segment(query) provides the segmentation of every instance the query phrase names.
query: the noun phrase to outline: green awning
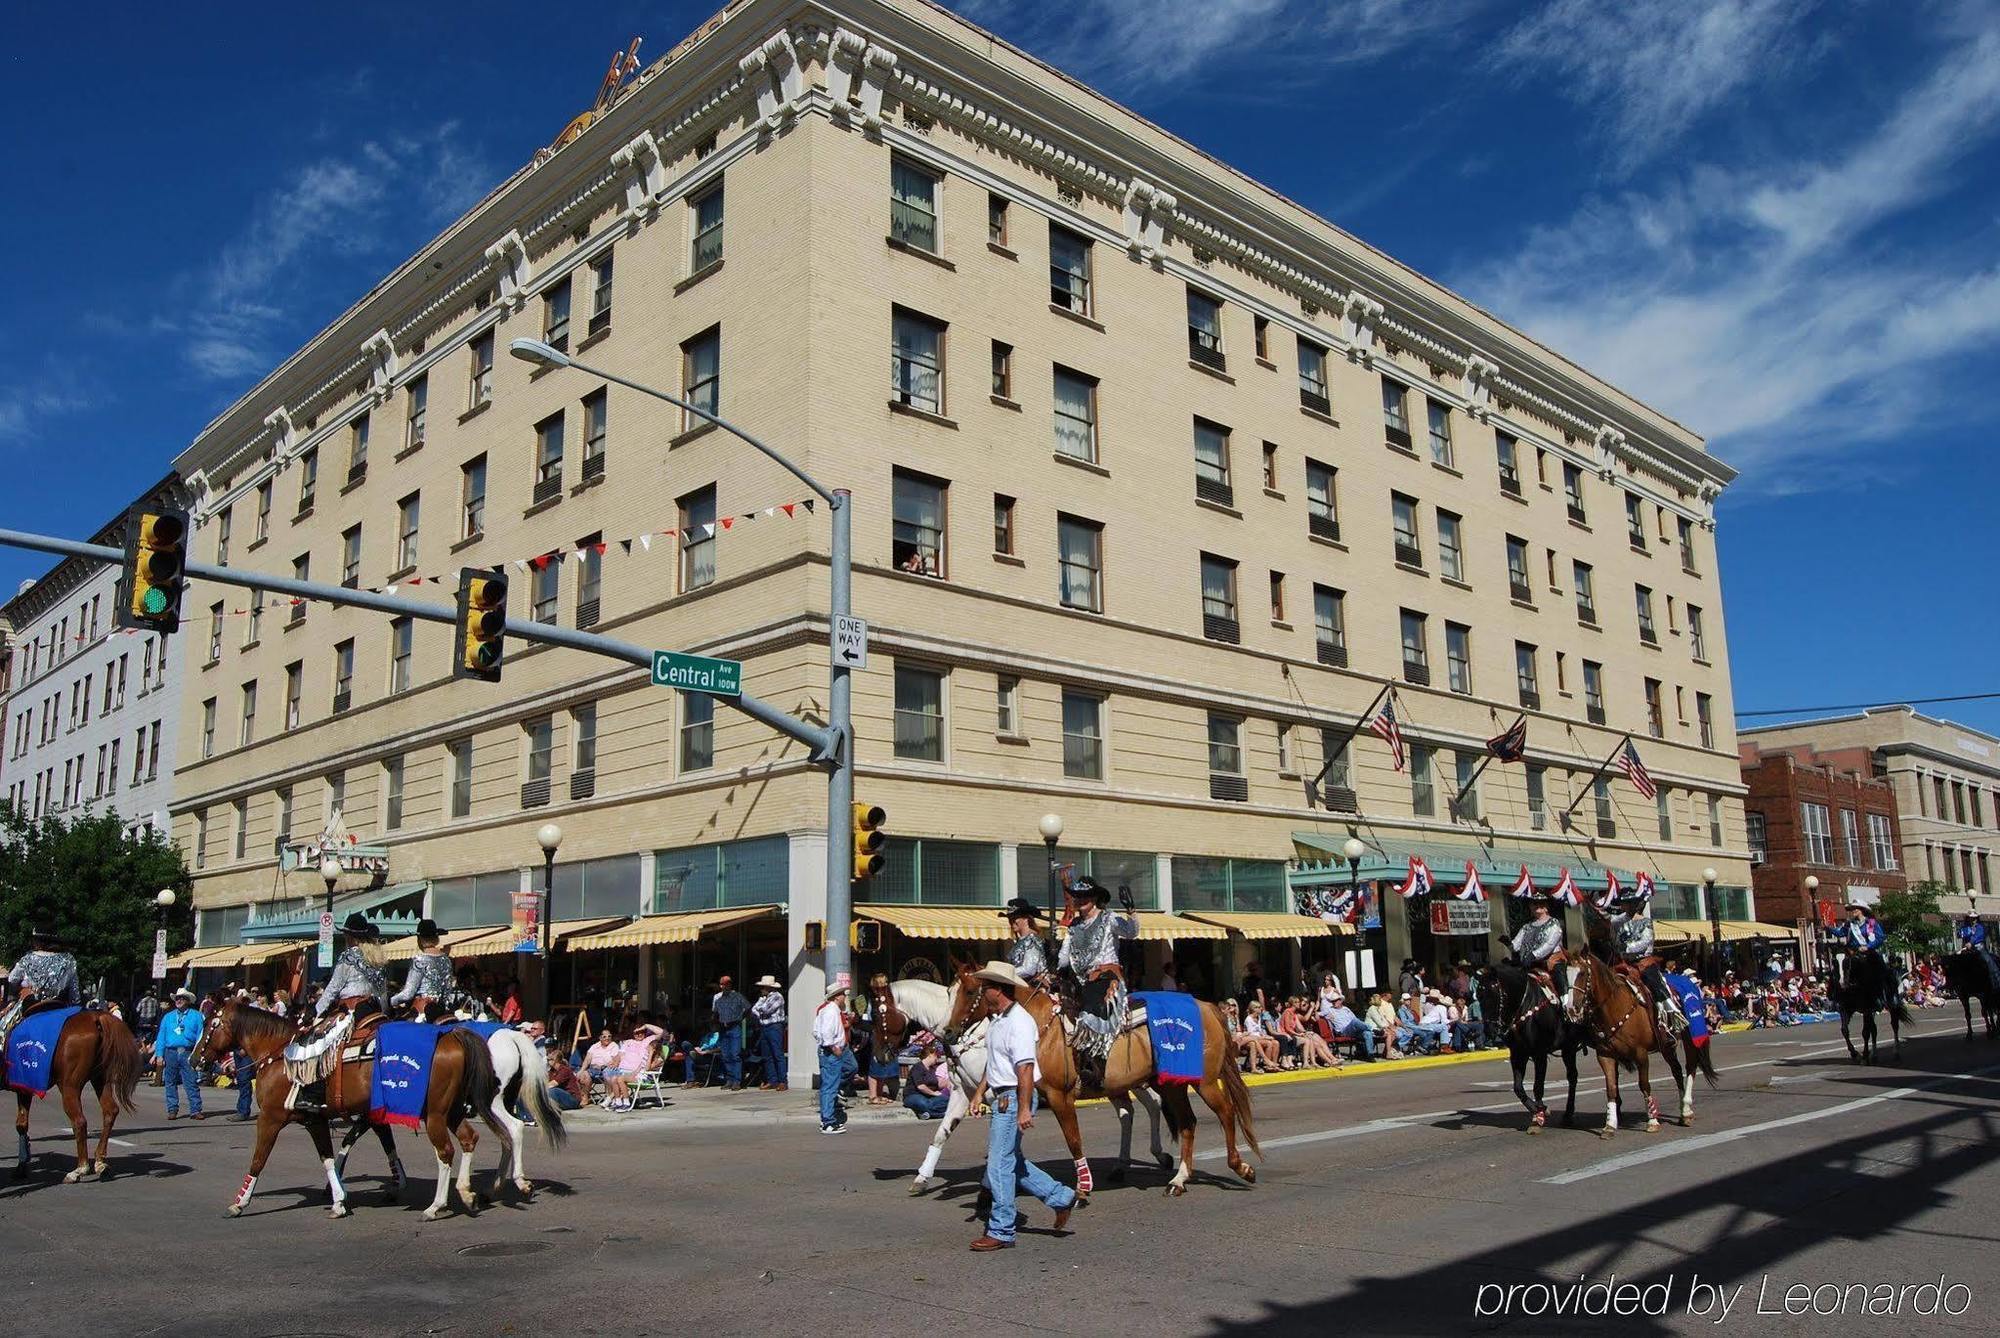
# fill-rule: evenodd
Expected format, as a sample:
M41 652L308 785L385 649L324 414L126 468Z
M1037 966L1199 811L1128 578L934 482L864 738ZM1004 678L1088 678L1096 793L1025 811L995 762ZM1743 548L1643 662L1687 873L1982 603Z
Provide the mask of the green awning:
M1565 867L1580 890L1601 891L1606 885L1606 867L1600 863L1551 851L1501 846L1489 847L1420 842L1394 845L1385 852L1371 847L1352 872L1341 849L1347 837L1338 834L1294 831L1295 860L1288 878L1292 887L1344 886L1350 881L1388 880L1400 883L1407 876L1409 859L1413 854L1423 859L1437 885L1463 885L1467 861L1472 860L1490 896L1502 895L1516 881L1524 864L1538 888L1546 891L1555 885Z
M270 919L253 919L243 927L240 937L244 942L305 937L317 938L319 913L324 906L323 897L302 898L304 909ZM337 923L355 910L366 913L399 900L424 893L430 885L427 879L373 889L365 889L335 894L335 916ZM386 936L394 937L414 932L419 912L378 920ZM298 905L302 899L286 898ZM252 905L253 918L259 906Z

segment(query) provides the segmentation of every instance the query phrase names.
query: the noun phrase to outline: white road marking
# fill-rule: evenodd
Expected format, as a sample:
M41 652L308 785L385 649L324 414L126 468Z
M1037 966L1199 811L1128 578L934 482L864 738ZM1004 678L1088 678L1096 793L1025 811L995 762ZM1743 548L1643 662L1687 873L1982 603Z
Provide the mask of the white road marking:
M108 1140L109 1145L131 1149L139 1146L114 1136ZM57 1136L64 1137L74 1137L74 1129L66 1127L61 1130Z
M1566 1185L1676 1156L1704 1150L1763 1133L1846 1114L1889 1101L1898 1100L1954 1083L1977 1079L2000 1070L2000 1064L1982 1070L1942 1076L1921 1084L1903 1087L1816 1110L1719 1132L1655 1145L1542 1179L1541 1184Z

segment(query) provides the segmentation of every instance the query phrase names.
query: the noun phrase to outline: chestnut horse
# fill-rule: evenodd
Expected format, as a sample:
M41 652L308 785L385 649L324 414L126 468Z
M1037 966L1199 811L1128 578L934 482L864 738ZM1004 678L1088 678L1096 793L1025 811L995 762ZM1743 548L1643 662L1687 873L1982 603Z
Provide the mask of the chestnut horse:
M58 1089L76 1141L76 1166L63 1177L67 1185L103 1175L107 1168L108 1146L118 1111L136 1112L133 1096L144 1068L144 1058L125 1022L105 1011L86 1010L71 1016L59 1031L49 1071L52 1086ZM19 1146L15 1179L26 1178L29 1162L30 1095L17 1089L16 1131ZM82 1102L82 1089L89 1082L98 1094L102 1120L94 1161L87 1156L87 1121Z
M1195 1119L1186 1084L1160 1084L1145 1026L1127 1030L1113 1040L1100 1091L1085 1090L1061 1021L1056 1000L1040 988L1017 1000L1037 1025L1040 1078L1037 1089L1073 1150L1082 1147L1075 1111L1078 1100L1102 1095L1115 1106L1128 1129L1134 1092L1150 1087L1180 1143L1179 1168L1165 1189L1170 1197L1184 1194L1193 1172ZM1221 1122L1229 1167L1247 1183L1254 1183L1257 1173L1238 1152L1238 1125L1251 1152L1262 1155L1254 1130L1249 1092L1238 1069L1224 1019L1213 1004L1203 1001L1197 1005L1203 1021L1203 1079L1198 1092ZM979 982L969 964L959 964L945 1040L954 1042L967 1026L986 1016Z
M286 1106L293 1085L282 1055L295 1034L293 1020L233 1000L220 1007L206 1029L192 1059L198 1066L207 1055L241 1050L252 1059L258 1110L257 1135L250 1168L227 1213L239 1217L250 1199L280 1129L291 1123L305 1124L319 1154L332 1197L331 1215L347 1216L346 1193L338 1171L329 1128L329 1117L368 1120L373 1061L343 1063L337 1081L327 1081L328 1099L338 1101L327 1113L297 1113ZM497 1082L486 1045L474 1033L454 1028L438 1038L423 1110L424 1128L438 1160L438 1181L433 1201L422 1216L434 1221L446 1212L454 1179L471 1212L482 1204L471 1188L472 1155L478 1139L465 1118L488 1108L497 1094Z
M1678 1048L1673 1033L1663 1024L1657 1025L1644 982L1616 971L1592 952L1583 952L1568 958L1572 973L1564 1001L1566 1013L1588 1034L1588 1044L1596 1051L1605 1086L1607 1113L1600 1137L1611 1138L1619 1127L1618 1068L1635 1068L1647 1109L1646 1132L1657 1133L1662 1123L1650 1083L1650 1056L1656 1052L1663 1057L1679 1088L1679 1123L1691 1126L1694 1116L1693 1075L1699 1070L1713 1087L1718 1081L1707 1046L1696 1046L1691 1037L1683 1037Z

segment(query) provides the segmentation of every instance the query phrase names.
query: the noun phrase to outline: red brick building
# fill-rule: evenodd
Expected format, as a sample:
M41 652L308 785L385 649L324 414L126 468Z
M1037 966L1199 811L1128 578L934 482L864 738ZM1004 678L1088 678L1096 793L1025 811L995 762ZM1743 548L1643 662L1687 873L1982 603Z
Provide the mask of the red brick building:
M1818 752L1806 745L1762 749L1754 742L1739 743L1739 758L1747 793L1744 800L1757 912L1765 923L1795 924L1815 917L1814 898L1833 908L1852 900L1875 902L1884 892L1904 890L1908 884L1900 863L1901 834L1895 795L1888 782L1873 779L1873 760L1867 747ZM1816 893L1807 889L1808 876L1818 877Z

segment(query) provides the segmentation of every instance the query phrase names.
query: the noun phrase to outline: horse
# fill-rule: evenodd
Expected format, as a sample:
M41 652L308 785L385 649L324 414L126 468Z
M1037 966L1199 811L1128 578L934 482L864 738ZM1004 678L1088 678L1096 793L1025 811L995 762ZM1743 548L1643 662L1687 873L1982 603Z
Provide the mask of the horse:
M548 1098L547 1058L528 1035L508 1026L486 1037L487 1050L495 1072L496 1096L481 1117L501 1143L501 1157L497 1177L511 1180L524 1199L533 1197L534 1185L525 1174L523 1152L525 1142L524 1123L511 1112L517 1100L542 1132L544 1144L552 1151L561 1149L568 1137L558 1108ZM404 1183L403 1169L387 1125L353 1124L335 1154L335 1174L344 1178L347 1159L354 1146L372 1126L384 1147L399 1195Z
M1967 948L1940 960L1948 986L1961 1003L1964 1010L1967 1042L1973 1040L1972 1004L1975 997L1979 1001L1986 1034L1990 1040L2000 1035L2000 987L1996 987L1983 955L1973 948Z
M986 1071L986 1023L982 1018L962 1031L946 1049L952 1082L947 1108L908 1192L919 1196L938 1183L934 1178L944 1146L971 1110L971 1099ZM890 995L896 1011L920 1028L941 1036L950 1021L956 990L927 981L903 979L890 985ZM1058 1119L1076 1167L1076 1186L1079 1202L1086 1201L1095 1188L1090 1163L1083 1150L1080 1129L1074 1120L1066 1126ZM1159 1136L1161 1109L1149 1088L1132 1094L1148 1109L1151 1120L1153 1158L1161 1167L1172 1165ZM1119 1163L1110 1174L1111 1181L1124 1182L1131 1151L1131 1102L1115 1103L1121 1119L1121 1147ZM890 1029L879 1004L876 1010L877 1045L889 1040Z
M340 1179L329 1130L329 1114L296 1112L286 1105L294 1084L284 1062L284 1050L295 1034L292 1020L233 1000L219 1008L207 1026L192 1058L198 1066L209 1055L241 1050L251 1058L256 1079L257 1135L249 1171L226 1212L239 1217L250 1199L280 1129L294 1122L305 1124L319 1154L331 1194L330 1215L347 1217L346 1191ZM464 1112L484 1110L492 1104L498 1087L487 1048L468 1032L450 1031L439 1038L423 1108L424 1126L438 1161L437 1190L423 1217L435 1221L447 1211L454 1180L470 1211L476 1212L482 1202L471 1186L471 1160L477 1137L464 1121ZM366 1121L369 1115L372 1060L342 1064L337 1083L328 1081L329 1097L338 1103L330 1114Z
M1571 978L1564 1005L1570 1018L1580 1023L1597 1055L1604 1081L1607 1105L1605 1126L1599 1131L1600 1138L1612 1138L1619 1128L1618 1068L1635 1068L1647 1108L1646 1133L1658 1133L1662 1122L1650 1085L1650 1056L1657 1052L1663 1057L1676 1082L1680 1094L1679 1121L1686 1128L1694 1120L1694 1073L1700 1071L1714 1087L1719 1081L1707 1047L1695 1045L1692 1037L1683 1037L1677 1055L1673 1034L1663 1025L1657 1025L1644 982L1617 972L1596 954L1587 951L1570 960Z
M1168 1197L1184 1195L1193 1172L1195 1117L1185 1084L1160 1084L1146 1028L1132 1028L1115 1037L1104 1067L1104 1078L1096 1092L1084 1089L1056 1001L1045 989L1037 988L1016 1002L1035 1021L1038 1037L1037 1061L1042 1077L1036 1088L1080 1160L1082 1150L1074 1112L1078 1100L1101 1094L1119 1108L1129 1127L1129 1104L1135 1091L1149 1085L1162 1105L1169 1126L1180 1141L1179 1168L1166 1187ZM1238 1125L1251 1152L1262 1155L1255 1133L1249 1092L1237 1067L1225 1020L1214 1004L1203 1001L1197 1007L1203 1022L1203 1075L1199 1093L1222 1124L1228 1166L1246 1183L1255 1184L1256 1171L1237 1151ZM950 1017L942 1035L953 1043L968 1025L986 1015L979 983L970 964L959 964Z
M1896 1058L1900 1063L1901 1026L1914 1023L1900 997L1893 972L1880 954L1853 951L1843 954L1833 994L1840 1016L1840 1030L1853 1064L1877 1063L1878 1033L1875 1014L1883 999L1887 998ZM1850 1035L1850 1019L1857 1013L1862 1015L1862 1046L1857 1050Z
M133 1096L144 1069L144 1059L131 1032L122 1020L105 1011L84 1010L68 1018L57 1034L49 1069L50 1084L58 1090L76 1142L76 1166L62 1178L66 1185L104 1176L108 1167L108 1147L118 1112L137 1113ZM27 1177L30 1158L29 1124L32 1097L16 1088L18 1157L14 1175L17 1180ZM94 1160L87 1155L88 1123L82 1103L82 1090L87 1082L98 1092L101 1122Z
M1556 998L1540 988L1527 969L1512 960L1499 963L1495 969L1501 987L1506 1038L1513 1076L1513 1090L1531 1116L1526 1132L1538 1135L1548 1122L1548 1107L1543 1098L1548 1057L1553 1053L1561 1054L1567 1078L1567 1102L1562 1122L1565 1127L1573 1126L1578 1079L1577 1052L1585 1047L1585 1038L1580 1028L1565 1016ZM1532 1099L1525 1089L1525 1074L1531 1061L1534 1068L1534 1086Z

